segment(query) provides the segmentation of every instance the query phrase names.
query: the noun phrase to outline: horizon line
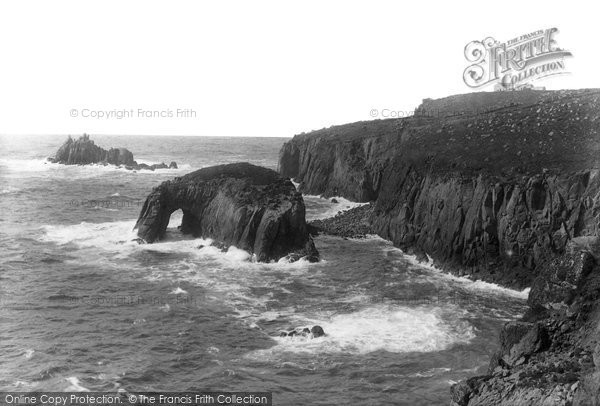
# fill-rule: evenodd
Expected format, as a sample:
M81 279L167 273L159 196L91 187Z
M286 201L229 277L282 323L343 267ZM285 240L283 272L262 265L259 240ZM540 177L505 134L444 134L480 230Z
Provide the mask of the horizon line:
M93 133L83 132L81 133L0 133L0 137L9 136L81 136L85 134L91 136L123 136L146 137L148 136L153 137L192 137L215 138L293 138L295 135L289 136L246 136L224 135L203 135L181 134L129 134L117 133L119 134L111 133Z

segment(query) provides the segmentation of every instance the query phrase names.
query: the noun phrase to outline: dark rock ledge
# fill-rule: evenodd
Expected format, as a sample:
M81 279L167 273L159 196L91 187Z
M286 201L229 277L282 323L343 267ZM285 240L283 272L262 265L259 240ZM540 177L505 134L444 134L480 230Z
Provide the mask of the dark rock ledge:
M312 235L317 235L321 233L337 236L344 238L364 238L369 234L375 234L369 220L373 212L374 204L367 204L361 206L355 207L348 210L341 211L333 217L316 220L309 222L309 229Z
M600 310L598 304L600 297L600 247L597 237L578 237L568 243L568 253L545 264L541 273L534 282L529 298L530 310L521 320L507 323L500 332L500 348L492 357L486 375L473 377L454 385L451 390L451 406L484 405L577 405L584 406L600 404Z
M222 247L234 246L254 254L257 261L267 262L287 256L290 261L305 258L312 262L317 261L319 256L305 222L305 206L301 195L289 179L282 178L275 171L246 163L238 163L204 168L161 184L153 189L144 204L136 224L139 237L148 243L156 242L164 237L172 213L180 208L184 212L180 229L182 233L215 240Z
M107 151L93 142L86 133L76 140L69 136L67 140L58 150L54 157L48 158L48 161L68 165L77 165L100 164L121 166L130 170L138 170L173 169L177 169L177 165L174 161L167 165L164 163L148 165L143 163L139 164L135 161L132 152L124 148L111 148Z

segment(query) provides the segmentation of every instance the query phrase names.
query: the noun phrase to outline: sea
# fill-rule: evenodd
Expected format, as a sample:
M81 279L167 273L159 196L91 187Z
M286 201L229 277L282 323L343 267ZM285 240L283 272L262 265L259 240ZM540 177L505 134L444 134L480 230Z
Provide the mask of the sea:
M231 246L225 253L210 245L210 240L182 236L177 229L182 213L173 213L165 241L140 246L133 228L147 194L161 182L210 165L245 161L277 170L278 153L286 138L141 136L90 136L99 146L129 148L138 162L155 163L177 161L178 169L132 171L103 165L69 166L46 162L66 139L65 135L17 136L0 136L0 391L99 391L113 393L125 391L272 391L274 405L448 405L450 386L462 379L485 373L502 325L525 312L527 293L445 274L431 263L420 263L380 237L349 239L323 235L314 238L322 259L317 263L254 263L249 253ZM358 204L339 197L336 203L318 196L304 196L308 219L327 218ZM320 324L327 336L319 338L278 336L282 330Z

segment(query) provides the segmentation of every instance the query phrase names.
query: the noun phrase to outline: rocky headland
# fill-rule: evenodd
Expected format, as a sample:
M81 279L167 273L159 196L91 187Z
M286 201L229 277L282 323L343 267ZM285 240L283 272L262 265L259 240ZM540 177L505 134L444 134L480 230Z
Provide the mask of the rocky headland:
M372 213L357 212L316 226L323 231L330 229L351 236L353 219L359 219L360 228L379 235L406 251L422 255L427 253L439 267L462 276L494 282L516 289L531 287L529 299L530 311L519 321L508 323L500 333L501 350L492 357L488 374L456 384L452 389L453 405L600 405L600 348L598 344L600 320L600 251L597 247L600 218L600 89L579 90L476 93L424 101L412 117L354 123L298 135L284 145L280 153L279 170L282 175L295 179L303 193L345 197L355 201L372 202Z
M152 243L164 238L171 214L177 210L182 210L183 215L180 232L198 237L210 238L223 248L234 246L254 254L258 262L276 261L286 256L289 262L303 258L313 262L318 260L319 256L309 232L305 219L305 208L302 196L290 180L282 177L273 170L245 163L237 163L204 168L162 183L153 189L144 204L136 224L139 237L147 243Z
M75 141L70 135L66 141L58 150L54 157L48 158L48 161L68 165L80 165L99 164L120 166L130 170L140 170L173 169L177 169L177 162L171 162L169 166L164 163L150 165L142 163L137 163L134 159L133 153L127 149L123 148L111 148L107 150L97 145L91 140L87 134L84 134Z

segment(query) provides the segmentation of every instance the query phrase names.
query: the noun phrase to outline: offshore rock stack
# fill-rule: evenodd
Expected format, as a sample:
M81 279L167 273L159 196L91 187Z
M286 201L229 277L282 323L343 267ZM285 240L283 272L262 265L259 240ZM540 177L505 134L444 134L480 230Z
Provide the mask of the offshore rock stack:
M54 157L48 158L48 161L68 165L80 165L99 164L120 166L130 170L139 170L143 169L147 170L164 169L177 169L177 164L173 161L169 166L164 163L148 165L143 163L139 164L135 161L132 152L124 148L112 148L106 150L97 145L91 140L87 134L84 134L75 141L70 135L67 140L58 150Z
M600 89L562 91L532 91L466 94L437 100L427 99L410 118L362 122L334 127L296 136L284 145L280 153L279 172L299 183L302 192L327 196L341 196L357 201L372 201L373 209L361 226L389 240L405 251L429 255L437 265L457 274L498 283L518 289L532 286L529 301L532 310L520 322L507 324L501 335L501 352L494 356L487 375L470 379L452 388L452 402L456 405L524 404L581 405L600 404L600 358L598 345L600 314L599 250L595 250L600 219ZM337 224L333 228L351 234L343 225Z
M247 251L256 256L256 260L262 262L276 261L285 257L291 262L303 258L311 262L318 262L319 254L309 233L305 219L305 208L302 196L290 181L281 177L273 170L245 163L235 163L204 168L172 180L166 181L155 187L146 200L137 221L138 236L146 243L152 243L164 238L171 214L181 208L183 217L180 229L182 233L215 240L223 249L233 246Z

